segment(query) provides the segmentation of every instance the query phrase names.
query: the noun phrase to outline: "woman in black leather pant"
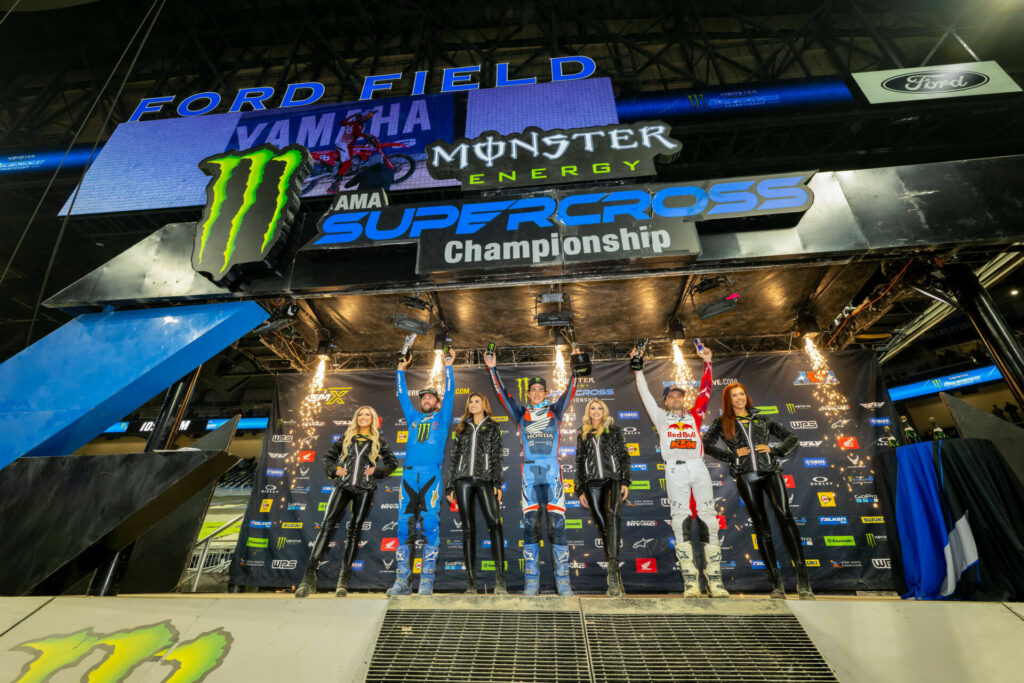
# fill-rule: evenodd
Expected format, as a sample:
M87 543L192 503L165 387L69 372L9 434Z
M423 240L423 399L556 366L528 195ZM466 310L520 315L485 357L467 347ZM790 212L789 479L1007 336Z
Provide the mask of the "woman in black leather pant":
M785 599L784 583L777 562L765 500L767 496L773 509L795 569L799 598L814 599L808 576L799 531L792 516L779 459L789 456L799 443L797 435L785 427L758 412L742 383L732 383L723 390L723 414L715 420L703 438L705 453L730 464L730 469L755 531L759 550L772 583L771 598ZM728 450L719 449L716 442L723 438ZM769 440L780 440L781 444L773 448L769 446Z
M446 481L447 498L451 502L457 502L463 533L463 550L467 576L467 594L477 593L476 554L476 508L478 504L486 522L491 542L491 553L494 563L496 595L507 595L505 575L504 542L500 510L503 480L502 454L503 450L501 429L491 417L491 409L487 398L479 393L471 393L467 400L464 414L455 430Z
M359 407L343 437L334 443L322 459L326 475L334 481L335 487L328 501L320 530L314 542L302 580L295 593L296 598L302 598L316 591L317 573L320 562L343 516L350 505L352 510L348 525L343 561L336 586L336 596L343 597L348 594L348 585L352 564L358 551L362 526L372 507L377 483L391 474L397 466L397 461L390 447L378 430L379 419L375 410L369 406Z
M607 561L607 596L620 598L624 593L618 561L621 535L621 514L622 506L628 495L631 467L621 428L613 424L607 405L598 398L588 403L583 424L578 433L576 454L577 490L581 506L589 508L602 540Z

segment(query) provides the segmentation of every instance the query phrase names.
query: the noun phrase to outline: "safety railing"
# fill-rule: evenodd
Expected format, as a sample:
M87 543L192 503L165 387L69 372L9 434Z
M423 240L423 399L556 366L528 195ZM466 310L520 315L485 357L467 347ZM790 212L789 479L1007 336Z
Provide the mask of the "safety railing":
M201 548L200 557L195 569L195 575L192 584L191 592L196 592L206 563L210 548L210 543L217 537L244 518L244 513L241 513L227 522L223 525L206 536L196 541L190 552L190 557L194 555L197 549Z

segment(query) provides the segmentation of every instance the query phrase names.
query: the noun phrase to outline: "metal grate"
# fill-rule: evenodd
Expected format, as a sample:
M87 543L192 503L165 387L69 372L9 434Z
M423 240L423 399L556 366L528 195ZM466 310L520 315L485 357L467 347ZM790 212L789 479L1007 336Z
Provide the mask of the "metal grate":
M591 680L579 612L551 612L474 610L392 609L387 612L373 652L366 681L371 682L503 681L548 681L567 682Z
M706 681L728 682L751 681L836 681L835 676L795 617L791 615L670 615L586 614L586 630L595 681L661 682Z

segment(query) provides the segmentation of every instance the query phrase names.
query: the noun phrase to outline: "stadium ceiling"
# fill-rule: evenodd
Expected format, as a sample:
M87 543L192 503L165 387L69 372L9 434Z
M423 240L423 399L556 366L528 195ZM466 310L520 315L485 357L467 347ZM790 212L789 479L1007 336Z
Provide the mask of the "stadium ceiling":
M1024 82L1024 12L1018 3L1001 0L874 0L662 2L658 1L480 3L456 0L446 2L336 3L328 0L104 1L42 12L47 3L27 2L0 25L0 151L67 147L81 129L77 144L102 143L144 96L216 91L229 97L241 87L320 81L327 87L325 101L357 100L364 75L428 70L435 80L443 67L481 64L481 86L492 86L497 62L511 62L513 77L546 76L550 57L582 54L593 58L618 95L827 76L840 76L855 93L851 72L995 59L1017 82ZM1000 96L872 106L860 99L849 108L737 115L676 123L672 134L685 144L681 157L661 171L665 179L710 177L808 168L838 170L1019 153L1024 147L1024 100ZM196 219L199 212L182 211L76 218L63 227L55 214L78 181L79 171L50 176L14 176L0 180L0 252L6 261L29 218L38 212L11 271L0 287L1 359L22 349L38 298L49 296L169 222ZM832 287L819 316L826 327L859 304L878 299L835 337L833 347L882 344L935 303L904 281L886 290L904 262L860 264ZM830 267L807 266L744 281L749 292L779 292L780 298L755 326L727 324L701 333L722 340L721 353L789 348L795 315L835 276ZM283 346L248 338L230 353L226 372L259 374L269 369L299 369L305 362ZM295 332L308 346L310 332L336 321L342 337L344 300L304 303L307 320ZM149 10L160 13L134 63L132 39ZM64 322L64 313L42 309L36 321L35 339ZM378 349L353 347L346 366L375 365ZM1000 256L981 249L956 256L980 266ZM680 283L658 280L656 285L678 298ZM674 302L655 296L650 305L660 313ZM635 284L623 285L620 293L633 297ZM600 292L579 291L581 303ZM45 292L40 292L46 270L52 271ZM621 340L642 330L622 330ZM458 305L442 300L442 311Z

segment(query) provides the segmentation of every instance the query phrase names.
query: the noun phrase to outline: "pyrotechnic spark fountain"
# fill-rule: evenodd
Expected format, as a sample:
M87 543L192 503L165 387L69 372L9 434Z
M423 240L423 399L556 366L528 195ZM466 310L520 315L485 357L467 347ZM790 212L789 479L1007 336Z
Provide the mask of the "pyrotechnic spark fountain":
M810 361L814 375L818 381L812 384L814 397L820 404L820 410L824 415L825 419L831 421L831 429L835 432L836 444L841 450L854 450L849 448L843 449L840 444L847 438L843 430L849 420L837 417L850 409L847 397L837 389L837 381L823 353L819 350L810 336L806 336L804 350ZM870 456L865 454L854 458L845 457L853 467L860 468L865 466L859 464L860 457L870 466ZM848 491L853 491L849 477L845 475L846 466L839 466L839 473L845 480ZM870 469L871 474L875 473Z
M441 398L443 398L444 392L444 364L443 351L439 349L434 352L435 355L432 368L429 375L428 386L437 390Z
M563 353L563 345L556 345L555 350L555 365L553 379L554 389L559 393L565 390L569 380L566 364Z
M676 385L684 388L686 405L691 405L695 400L695 393L693 375L683 355L681 344L679 340L672 341L673 365L673 381Z

